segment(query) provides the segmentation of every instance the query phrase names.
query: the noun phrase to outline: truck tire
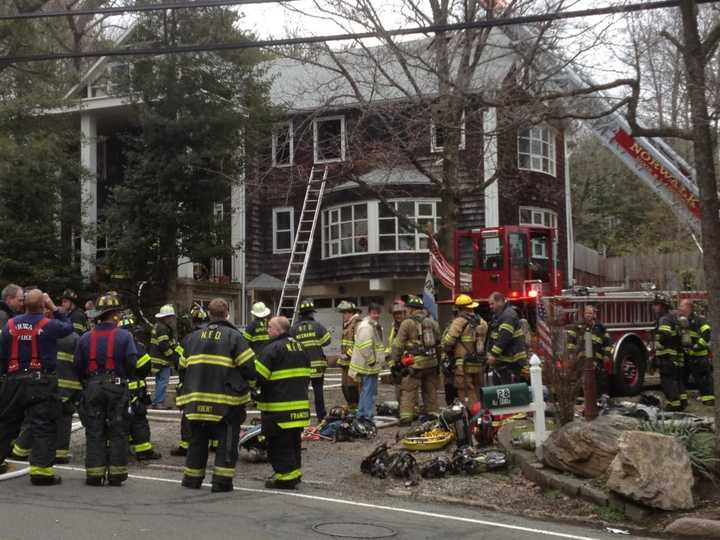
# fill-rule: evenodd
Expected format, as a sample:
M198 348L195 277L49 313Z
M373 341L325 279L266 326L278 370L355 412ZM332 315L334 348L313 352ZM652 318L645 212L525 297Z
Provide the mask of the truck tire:
M643 388L646 368L646 356L641 348L635 343L631 341L622 344L616 359L614 374L612 384L612 394L616 396L632 396L640 394Z

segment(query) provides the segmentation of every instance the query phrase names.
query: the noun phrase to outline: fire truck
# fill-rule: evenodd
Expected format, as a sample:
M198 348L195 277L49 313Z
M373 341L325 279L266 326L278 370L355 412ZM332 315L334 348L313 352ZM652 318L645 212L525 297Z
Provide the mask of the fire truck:
M456 231L454 246L454 293L467 293L485 305L490 294L495 291L502 292L528 322L533 332L533 348L542 357L547 358L553 344L557 352L563 350L564 327L579 320L584 306L593 305L598 311L598 318L606 327L614 343L612 363L606 367L611 378L613 393L617 395L634 395L641 392L652 354L655 317L652 306L654 291L626 291L618 287L561 289L562 277L558 267L558 251L557 230L544 227L506 226L500 227ZM672 294L677 299L705 300L706 296L704 292L683 292ZM548 330L545 336L551 342L549 347L543 347L540 341L544 332L538 332L538 326L543 323Z

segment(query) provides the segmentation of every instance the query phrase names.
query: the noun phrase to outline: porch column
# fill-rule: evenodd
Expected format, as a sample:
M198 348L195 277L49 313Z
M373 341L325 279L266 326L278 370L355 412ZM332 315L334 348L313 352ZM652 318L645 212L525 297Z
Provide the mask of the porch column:
M496 108L489 108L483 112L483 154L484 158L483 175L483 182L490 178L496 173L498 164L497 129L497 112ZM499 226L499 191L498 180L486 188L484 194L485 218L485 227L495 227Z
M97 202L97 119L93 113L83 112L81 116L81 163L83 171L81 178L81 222L82 226L81 245L81 273L84 279L88 281L94 276L96 264L97 234L97 217L98 213Z

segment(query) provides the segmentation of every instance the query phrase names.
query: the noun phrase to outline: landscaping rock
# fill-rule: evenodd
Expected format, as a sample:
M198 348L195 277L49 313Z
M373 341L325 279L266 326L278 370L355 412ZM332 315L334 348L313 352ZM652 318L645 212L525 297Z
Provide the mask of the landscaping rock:
M554 431L548 438L543 447L543 460L545 464L556 469L569 472L587 478L595 478L604 474L617 453L619 437L623 431L637 429L640 423L637 419L620 416L610 415L600 417L591 422L581 421L574 421Z
M720 539L720 521L705 519L684 517L677 520L666 527L665 532L676 535L705 538L706 539L711 539L715 538Z
M686 448L673 437L650 432L626 431L620 436L617 455L610 465L607 485L611 490L631 499L651 507L666 510L690 509L694 507L692 490L694 483L694 479L689 457Z

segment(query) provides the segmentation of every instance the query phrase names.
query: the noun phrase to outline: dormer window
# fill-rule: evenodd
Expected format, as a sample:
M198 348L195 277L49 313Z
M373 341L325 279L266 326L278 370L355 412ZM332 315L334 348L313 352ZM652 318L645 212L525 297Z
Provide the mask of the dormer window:
M556 178L556 133L554 129L547 126L537 126L531 128L521 129L518 134L518 165L519 169L545 173L550 175Z
M313 124L314 148L314 162L319 164L337 162L345 160L346 146L346 133L345 120L344 116L331 116L314 119Z

